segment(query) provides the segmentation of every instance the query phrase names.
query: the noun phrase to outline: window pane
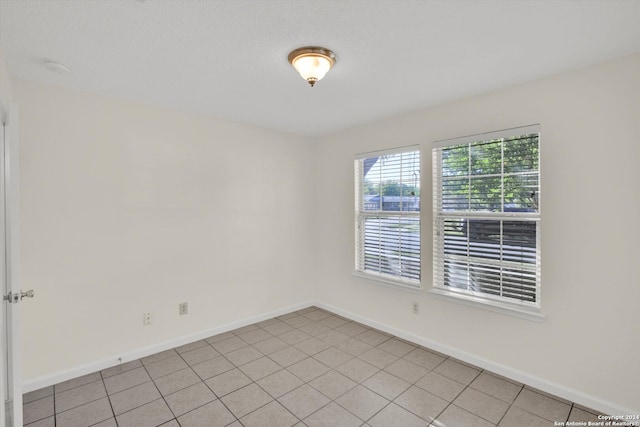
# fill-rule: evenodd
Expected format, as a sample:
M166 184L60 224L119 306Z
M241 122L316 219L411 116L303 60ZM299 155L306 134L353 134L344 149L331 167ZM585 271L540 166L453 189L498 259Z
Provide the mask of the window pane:
M468 230L467 236L470 242L479 243L500 242L500 220L481 220L471 219L467 221L466 231Z
M444 262L444 273L443 277L444 281L444 286L454 289L469 290L469 283L468 262L445 259Z
M401 155L392 155L388 156L384 156L379 160L381 171L380 192L382 196L382 211L397 211L401 210L401 204L402 200L401 195L402 184L401 177L401 169L402 165L401 160Z
M538 134L532 134L517 137L513 137L505 140L504 145L504 173L509 173L533 171L538 171Z
M527 302L536 302L536 275L534 270L514 269L504 269L503 273L503 295L504 297Z
M458 146L442 149L442 176L457 176L461 175L466 176L469 174L469 149L467 145Z
M493 177L473 177L470 182L471 187L470 194L470 208L474 211L501 211L502 195L502 190L501 179L498 175Z
M523 174L504 176L504 212L537 212L538 208L538 201L539 195L538 191L539 185L537 172L533 173Z
M469 179L465 177L463 178L454 177L443 179L442 188L442 209L446 211L461 211L469 209Z
M383 273L399 277L420 280L420 218L409 217L364 217L364 269L379 273Z
M380 188L379 184L380 176L380 172L379 168L375 168L372 173L372 170L380 158L377 157L370 158L362 159L362 176L359 177L362 183L362 201L364 210L380 210L380 203L381 199L379 194Z
M363 198L363 208L366 212L366 210L375 211L380 210L380 203L381 199L379 195L364 195Z
M536 264L536 242L537 235L536 231L537 225L535 221L503 221L503 260L524 263Z
M471 144L470 149L471 157L470 174L475 175L501 174L502 150L502 140L497 140L495 141L491 141L479 142Z
M420 211L420 163L419 152L415 151L408 153L402 153L401 185L400 189L401 203L401 211Z
M365 210L400 211L419 211L420 199L419 152L414 152L394 154L363 159L363 197Z
M470 290L472 291L479 292L496 296L500 296L501 292L501 270L500 266L488 264L477 263L470 265Z
M445 254L466 256L468 251L468 240L466 234L467 221L460 219L445 219L443 222L444 248L444 252Z

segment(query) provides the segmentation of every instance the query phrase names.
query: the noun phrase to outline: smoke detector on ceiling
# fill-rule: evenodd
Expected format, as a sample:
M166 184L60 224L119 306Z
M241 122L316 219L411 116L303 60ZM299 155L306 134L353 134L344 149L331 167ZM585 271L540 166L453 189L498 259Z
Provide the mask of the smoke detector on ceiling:
M61 74L66 73L70 70L68 66L62 63L55 61L50 60L46 60L42 63L48 70Z

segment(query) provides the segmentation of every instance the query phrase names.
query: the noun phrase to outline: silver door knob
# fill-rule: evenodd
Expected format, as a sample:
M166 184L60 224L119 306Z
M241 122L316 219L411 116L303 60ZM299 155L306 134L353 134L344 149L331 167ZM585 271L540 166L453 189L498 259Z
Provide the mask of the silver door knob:
M27 298L33 298L34 296L34 290L32 289L25 291L20 291L20 299Z

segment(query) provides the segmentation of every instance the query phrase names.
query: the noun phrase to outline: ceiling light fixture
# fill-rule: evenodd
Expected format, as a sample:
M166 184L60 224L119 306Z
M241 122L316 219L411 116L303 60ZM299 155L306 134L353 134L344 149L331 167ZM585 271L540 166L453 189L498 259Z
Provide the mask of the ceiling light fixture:
M55 61L49 60L45 60L44 59L43 64L48 70L61 74L69 72L69 67L66 65L62 63Z
M306 81L313 87L315 83L323 78L336 62L336 56L331 50L321 47L313 46L309 46L296 49L289 54L288 59L291 64Z

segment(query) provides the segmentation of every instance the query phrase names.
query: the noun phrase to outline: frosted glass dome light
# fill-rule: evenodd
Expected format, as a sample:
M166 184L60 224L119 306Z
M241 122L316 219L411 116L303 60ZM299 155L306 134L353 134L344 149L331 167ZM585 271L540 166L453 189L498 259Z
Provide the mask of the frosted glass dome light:
M288 57L289 61L302 77L313 87L317 81L321 80L336 62L336 56L331 50L320 47L311 46L297 49L291 52Z

